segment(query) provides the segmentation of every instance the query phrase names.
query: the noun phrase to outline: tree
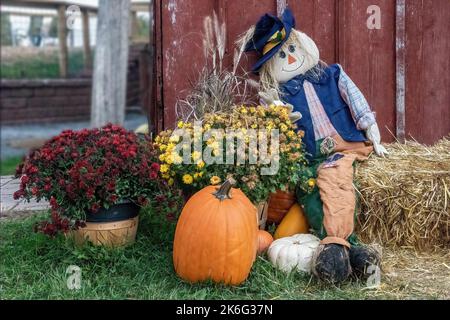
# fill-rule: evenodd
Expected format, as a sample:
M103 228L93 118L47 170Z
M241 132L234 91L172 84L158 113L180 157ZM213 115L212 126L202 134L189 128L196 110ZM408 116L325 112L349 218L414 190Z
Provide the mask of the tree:
M123 124L125 117L126 94L129 42L130 14L130 0L100 0L99 3L97 21L97 37L96 52L94 62L93 84L91 112L91 126L96 127L102 126L109 122L117 124Z
M1 19L0 17L1 23L1 27L0 25L1 31L1 46L11 46L12 44L12 33L11 26L10 15L6 13L1 13Z

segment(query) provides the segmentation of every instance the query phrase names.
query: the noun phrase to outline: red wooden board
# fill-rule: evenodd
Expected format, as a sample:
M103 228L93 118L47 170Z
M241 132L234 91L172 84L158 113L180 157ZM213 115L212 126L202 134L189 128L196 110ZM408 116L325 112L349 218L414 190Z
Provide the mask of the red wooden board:
M396 0L291 0L286 2L296 16L297 28L309 34L319 46L321 57L327 63L341 63L346 71L363 92L376 113L383 140L392 141L396 128ZM155 37L156 61L155 102L150 111L158 130L173 126L175 119L175 102L186 95L192 82L196 80L199 72L206 62L202 46L203 19L215 11L227 25L226 64L231 67L234 46L234 42L240 34L257 21L265 12L276 13L278 4L285 2L278 0L155 0ZM406 8L406 136L411 135L420 142L431 143L450 132L449 61L449 38L447 34L450 26L450 0L407 0ZM368 30L366 22L369 16L366 9L371 5L378 5L381 10L381 29ZM250 55L242 65L247 71L255 58Z
M450 0L408 0L406 8L406 25L407 39L406 46L407 50L406 63L406 137L411 136L424 143L431 144L441 137L450 133L450 81L449 77L450 47L450 38L448 33L450 29Z

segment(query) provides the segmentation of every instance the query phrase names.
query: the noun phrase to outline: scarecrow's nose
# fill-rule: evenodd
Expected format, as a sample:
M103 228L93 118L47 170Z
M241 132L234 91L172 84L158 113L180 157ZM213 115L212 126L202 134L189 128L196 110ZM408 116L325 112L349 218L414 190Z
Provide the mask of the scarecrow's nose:
M297 61L292 55L288 55L288 63L289 65L295 63Z

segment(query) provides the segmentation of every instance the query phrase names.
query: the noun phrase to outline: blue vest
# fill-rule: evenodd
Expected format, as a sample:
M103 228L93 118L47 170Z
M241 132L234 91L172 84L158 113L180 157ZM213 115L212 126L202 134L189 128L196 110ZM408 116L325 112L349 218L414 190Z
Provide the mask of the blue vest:
M367 140L362 130L358 130L354 121L349 107L340 95L338 84L340 73L340 69L338 65L334 64L324 68L322 76L318 79L314 78L308 71L305 75L299 75L280 86L282 94L281 98L284 102L294 105L294 110L302 113L302 118L296 122L298 130L303 130L305 133L303 141L306 147L306 151L310 154L308 160L316 156L316 145L313 125L310 112L306 98L303 84L305 80L311 83L324 108L325 111L332 124L340 136L345 140L351 142L362 142Z

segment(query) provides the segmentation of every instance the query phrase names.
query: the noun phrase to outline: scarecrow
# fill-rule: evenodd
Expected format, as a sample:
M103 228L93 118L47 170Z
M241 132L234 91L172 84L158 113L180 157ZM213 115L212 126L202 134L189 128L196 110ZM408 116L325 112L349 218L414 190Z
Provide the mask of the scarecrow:
M368 265L378 265L380 261L378 253L372 247L360 245L354 232L354 219L356 212L356 197L353 185L353 166L355 161L364 161L373 150L378 156L384 156L387 152L380 142L380 135L375 117L362 93L338 64L327 65L319 59L319 51L314 41L305 34L295 29L295 20L290 10L286 9L281 18L268 14L261 17L255 27L248 31L242 40L246 44L245 51L256 51L260 56L252 70L260 75L261 100L266 104L284 105L288 107L291 120L297 122L298 130L304 131L304 143L309 156L309 169L315 179L314 191L307 193L298 188L297 199L303 205L309 224L322 241L313 259L313 273L324 281L341 282L348 278L352 272L357 276L363 276Z

